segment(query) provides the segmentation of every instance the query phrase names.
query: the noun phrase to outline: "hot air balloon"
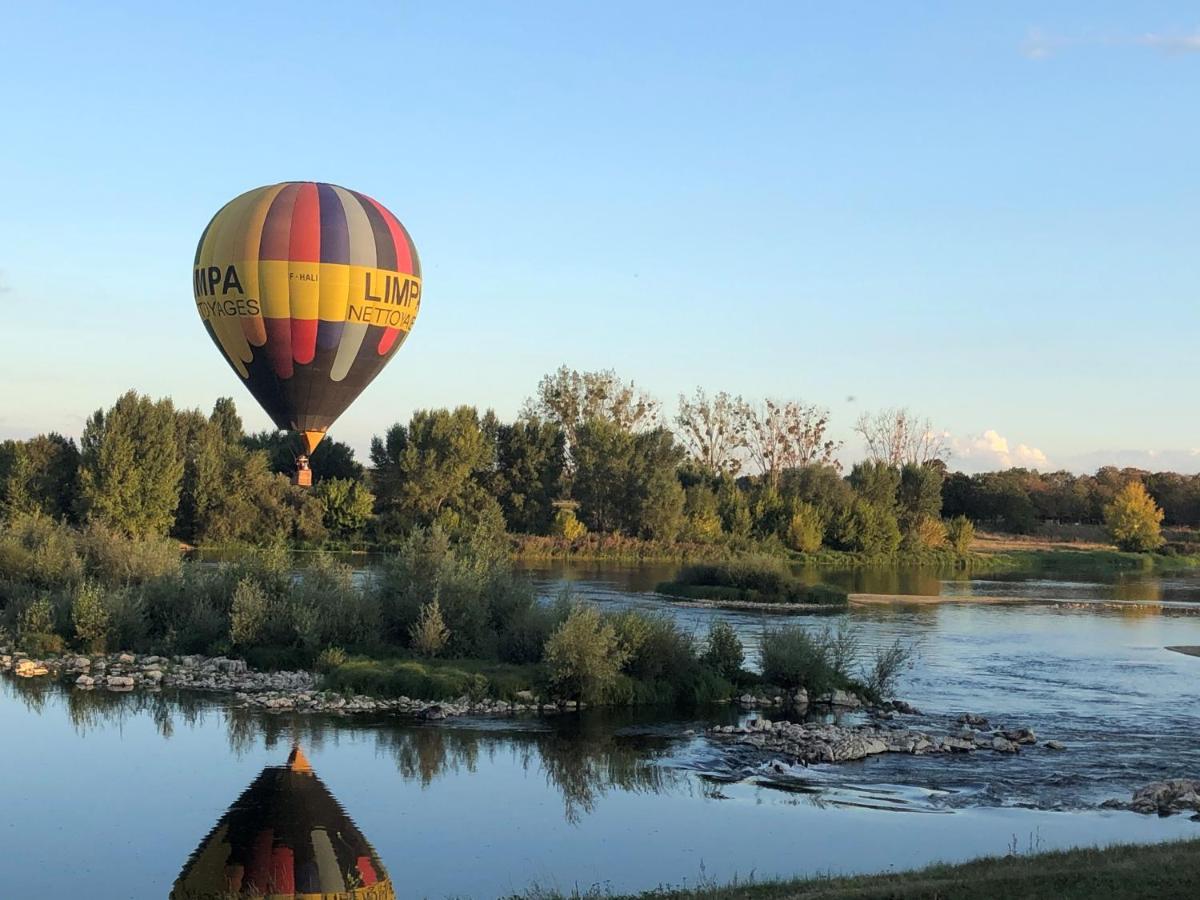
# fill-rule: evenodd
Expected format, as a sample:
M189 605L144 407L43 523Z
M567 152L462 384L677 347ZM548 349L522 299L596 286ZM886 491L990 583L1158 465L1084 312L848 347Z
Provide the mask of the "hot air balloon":
M250 190L231 201L214 216L200 238L194 261L193 286L197 309L211 338L278 428L296 433L300 439L297 484L312 484L307 459L332 424L399 350L413 326L421 301L420 264L414 244L404 226L387 208L364 194L326 183L286 182Z
M375 850L317 776L299 748L294 748L285 767L267 767L230 807L185 864L171 892L171 900L209 900L239 898L325 898L335 900L395 900L395 889Z

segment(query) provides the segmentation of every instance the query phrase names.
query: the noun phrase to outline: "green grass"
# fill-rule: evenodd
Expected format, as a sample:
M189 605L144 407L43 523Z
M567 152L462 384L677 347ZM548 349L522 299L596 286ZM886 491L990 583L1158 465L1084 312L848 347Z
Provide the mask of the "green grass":
M1200 839L1152 845L1130 845L984 858L958 865L936 864L920 870L892 874L736 883L721 886L706 885L691 889L662 888L635 896L645 899L700 898L707 900L784 900L794 898L905 900L924 898L943 900L976 900L1007 897L1035 900L1091 900L1095 898L1119 898L1123 900L1152 900L1200 896ZM522 896L530 900L549 900L562 896L607 896L599 893L563 895L534 888Z
M379 697L407 697L426 700L452 700L466 695L476 699L487 697L510 700L521 690L536 690L546 680L542 668L537 665L516 665L490 661L460 659L438 660L402 658L376 659L356 657L326 672L322 684L326 689L351 692Z
M831 585L819 584L802 587L795 592L784 595L766 592L751 588L742 588L723 585L699 585L676 581L658 583L656 592L674 598L733 603L767 603L784 605L809 604L828 606L845 606L848 602L848 593Z

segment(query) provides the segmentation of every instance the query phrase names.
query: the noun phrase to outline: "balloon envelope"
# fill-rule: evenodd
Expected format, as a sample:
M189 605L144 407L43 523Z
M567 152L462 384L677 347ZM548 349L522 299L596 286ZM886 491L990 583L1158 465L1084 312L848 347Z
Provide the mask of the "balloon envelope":
M253 189L232 200L215 215L200 238L194 262L193 285L196 305L208 333L278 428L299 432L310 453L330 426L400 348L411 329L420 306L421 288L420 265L414 244L401 222L378 202L358 192L325 183L287 182Z

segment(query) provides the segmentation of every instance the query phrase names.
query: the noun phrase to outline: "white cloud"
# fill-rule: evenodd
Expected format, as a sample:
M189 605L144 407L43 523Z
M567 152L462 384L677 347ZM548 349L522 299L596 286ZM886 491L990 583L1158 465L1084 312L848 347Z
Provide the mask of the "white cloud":
M963 438L950 437L951 466L965 470L986 471L1016 467L1046 469L1050 466L1047 456L1041 449L1022 443L1013 444L994 429L989 429L980 434Z
M1077 473L1093 473L1102 466L1130 467L1154 471L1171 471L1186 474L1200 473L1200 448L1186 449L1120 449L1098 450L1062 458L1062 467Z
M1200 53L1200 31L1176 33L1149 32L1139 36L1123 35L1114 35L1069 36L1050 34L1035 28L1030 28L1020 46L1020 52L1028 58L1036 60L1047 59L1065 48L1076 47L1137 47L1146 48L1169 54L1181 54Z

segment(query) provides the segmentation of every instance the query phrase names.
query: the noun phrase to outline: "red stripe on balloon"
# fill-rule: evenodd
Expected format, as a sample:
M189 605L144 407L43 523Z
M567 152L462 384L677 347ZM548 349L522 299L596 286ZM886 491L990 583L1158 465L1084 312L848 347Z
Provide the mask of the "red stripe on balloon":
M311 363L315 355L316 341L318 330L318 319L300 319L292 318L291 323L291 341L294 361L301 364Z
M387 225L395 249L396 267L399 272L412 274L413 270L413 262L412 255L405 231L393 214L383 206L372 198L365 198L377 209ZM377 354L381 356L387 354L391 349L400 335L399 329L393 328L385 328L377 347Z
M264 323L267 335L266 350L271 366L277 377L284 379L292 378L293 372L292 341L292 320L288 318L276 318L264 317Z
M264 221L259 250L259 259L264 260L288 260L294 206L299 193L300 185L293 183L283 187L274 199Z
M315 183L307 182L300 185L293 210L290 235L289 261L320 262L320 214L319 193Z

